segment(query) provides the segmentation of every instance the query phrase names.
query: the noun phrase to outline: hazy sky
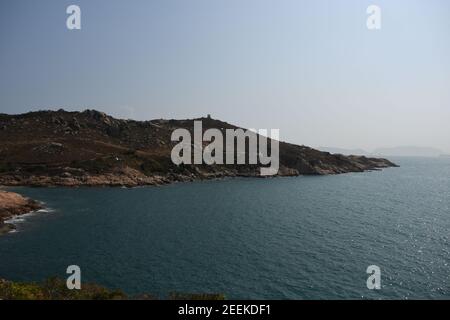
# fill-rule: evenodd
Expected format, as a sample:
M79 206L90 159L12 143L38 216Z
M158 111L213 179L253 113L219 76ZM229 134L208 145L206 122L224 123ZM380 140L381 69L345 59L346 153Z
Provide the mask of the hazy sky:
M437 147L450 153L450 1L446 0L272 0L87 0L83 1L47 0L0 0L0 113L20 113L32 110L65 108L69 110L98 109L118 117L139 119L199 117L210 113L213 117L246 127L261 128L280 128L281 140L307 145L371 149L382 146L413 145ZM382 8L382 30L370 32L366 26L366 9L372 3ZM66 29L66 7L71 4L80 5L82 14L82 30L76 31Z

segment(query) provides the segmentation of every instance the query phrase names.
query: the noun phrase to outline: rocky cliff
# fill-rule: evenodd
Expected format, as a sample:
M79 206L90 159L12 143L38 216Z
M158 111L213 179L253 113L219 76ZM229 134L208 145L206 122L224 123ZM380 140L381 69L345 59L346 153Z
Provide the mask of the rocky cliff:
M12 224L3 223L7 220L13 217L41 209L41 205L37 202L27 198L15 193L0 190L0 235L8 232L15 228Z
M89 185L130 186L162 184L179 181L239 176L259 176L259 165L173 165L170 156L171 150L176 143L169 140L174 129L183 128L193 131L194 120L203 120L203 129L216 128L222 130L238 128L230 124L210 118L183 120L160 120L144 121L120 120L94 110L87 110L83 112L69 112L61 110L32 112L20 115L12 115L0 114L0 185L15 186L19 185L38 186L50 186L57 185L70 186ZM338 155L323 152L307 147L280 142L280 166L279 175L319 175L366 171L395 166L395 164L385 159Z

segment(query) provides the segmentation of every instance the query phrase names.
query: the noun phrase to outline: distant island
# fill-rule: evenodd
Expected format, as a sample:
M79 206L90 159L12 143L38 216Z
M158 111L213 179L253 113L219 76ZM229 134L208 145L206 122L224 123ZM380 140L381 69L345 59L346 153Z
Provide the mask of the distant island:
M410 157L438 157L444 153L442 150L435 148L429 147L407 146L399 146L401 147L384 148L380 148L376 149L373 153L375 155L387 156Z
M450 155L445 154L445 152L439 149L430 147L406 146L400 146L396 147L392 147L378 148L371 152L361 149L350 149L331 147L319 147L318 149L325 152L329 152L334 154L353 155L362 155L370 157L449 157Z
M361 149L350 149L334 147L320 147L318 148L320 151L327 152L334 154L351 155L367 156L369 156L372 154L371 153L365 150Z
M238 128L235 126L209 117L187 120L157 120L147 121L119 120L98 111L68 112L61 109L57 111L40 111L17 115L0 114L0 136L2 143L0 147L0 185L9 186L133 186L165 184L176 181L188 181L228 177L254 177L259 176L258 166L252 165L174 165L170 159L171 150L175 143L171 141L171 133L178 128L185 128L192 132L194 120L202 120L204 129L215 128L221 130ZM320 175L367 171L397 166L389 160L362 156L344 156L319 151L309 147L280 142L280 167L278 176Z

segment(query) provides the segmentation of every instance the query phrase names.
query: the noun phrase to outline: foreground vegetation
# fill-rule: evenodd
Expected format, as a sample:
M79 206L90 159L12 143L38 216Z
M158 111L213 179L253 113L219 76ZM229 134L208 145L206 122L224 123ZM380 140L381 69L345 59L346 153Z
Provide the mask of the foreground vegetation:
M110 290L100 286L92 284L87 284L83 286L81 290L69 290L66 285L66 281L58 278L50 278L41 283L25 283L0 280L0 299L9 300L99 300L126 299L127 297L124 293L119 290Z
M137 296L131 297L120 290L111 290L95 284L83 284L81 290L71 290L67 289L65 280L58 278L50 278L41 283L30 283L14 282L0 279L0 299L3 300L131 300L154 300L159 299L152 295L145 294ZM224 300L225 296L221 294L191 294L171 293L168 298L170 300Z

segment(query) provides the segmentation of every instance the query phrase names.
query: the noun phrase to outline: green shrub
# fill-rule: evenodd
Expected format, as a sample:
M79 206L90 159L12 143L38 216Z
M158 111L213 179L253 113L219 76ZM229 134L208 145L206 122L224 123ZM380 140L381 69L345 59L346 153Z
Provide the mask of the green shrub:
M50 278L41 283L25 283L0 280L0 299L7 300L120 300L127 299L127 297L121 290L110 290L100 286L92 284L83 284L81 290L70 290L67 288L65 280L57 278Z
M8 162L0 162L0 173L6 173L15 171L16 168L15 167L12 163Z

